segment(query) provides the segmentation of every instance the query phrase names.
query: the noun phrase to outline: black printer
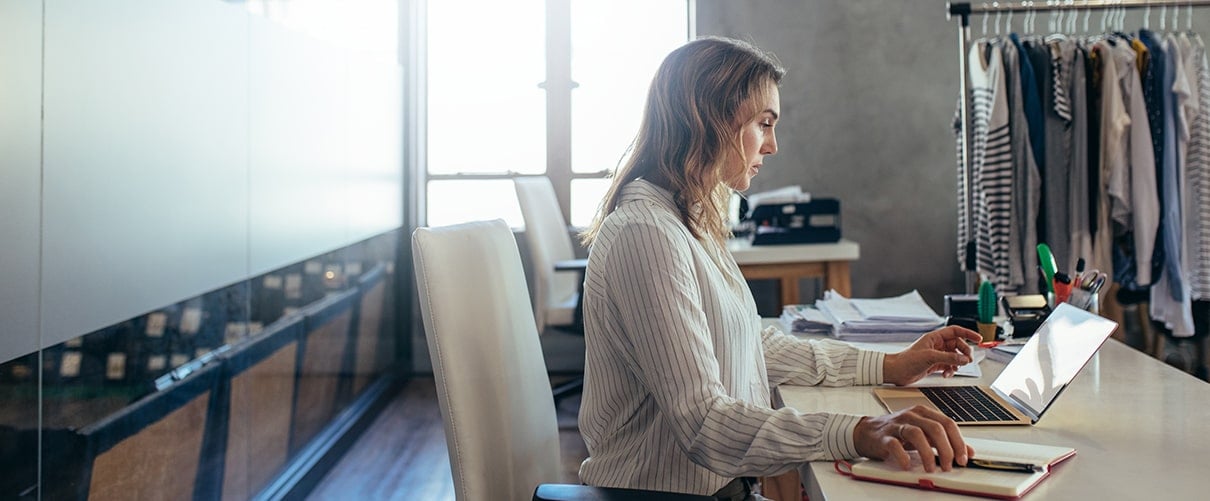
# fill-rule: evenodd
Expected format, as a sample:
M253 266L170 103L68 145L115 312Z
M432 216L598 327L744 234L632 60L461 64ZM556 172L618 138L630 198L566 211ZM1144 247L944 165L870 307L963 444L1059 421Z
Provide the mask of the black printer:
M753 245L801 244L806 243L835 243L841 239L840 224L839 200L830 198L819 198L802 202L762 204L754 208L747 217ZM741 206L741 215L749 212Z

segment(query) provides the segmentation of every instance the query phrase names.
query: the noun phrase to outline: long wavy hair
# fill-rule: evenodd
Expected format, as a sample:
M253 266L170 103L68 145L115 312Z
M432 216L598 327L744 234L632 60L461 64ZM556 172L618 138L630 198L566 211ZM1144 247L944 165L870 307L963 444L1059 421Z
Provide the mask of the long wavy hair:
M640 177L671 191L682 221L697 239L711 238L721 243L730 234L726 214L731 189L724 181L731 163L744 158L740 133L741 127L761 111L757 107L780 82L785 72L774 56L747 42L719 37L708 37L689 42L670 53L661 64L651 84L639 132L615 172L610 186L590 227L580 235L586 246L596 238L606 217L616 209L623 186Z

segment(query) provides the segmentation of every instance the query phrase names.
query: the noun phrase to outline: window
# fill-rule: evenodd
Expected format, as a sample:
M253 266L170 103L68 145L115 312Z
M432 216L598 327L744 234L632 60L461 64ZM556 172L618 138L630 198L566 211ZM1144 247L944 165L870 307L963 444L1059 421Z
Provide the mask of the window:
M575 227L589 224L609 183L608 174L617 164L637 131L649 81L666 54L690 38L692 0L525 0L506 2L487 0L440 0L427 3L427 169L424 180L426 225L443 225L501 216L513 227L524 226L510 178L518 176L547 175L555 186L565 218Z

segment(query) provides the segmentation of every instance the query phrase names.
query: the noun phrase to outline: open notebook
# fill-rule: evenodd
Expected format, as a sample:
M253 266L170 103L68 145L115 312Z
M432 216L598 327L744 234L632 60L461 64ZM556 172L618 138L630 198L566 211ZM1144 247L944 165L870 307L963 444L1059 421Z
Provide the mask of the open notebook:
M836 470L855 479L878 482L917 488L1004 499L1014 499L1023 496L1049 475L1054 465L1075 455L1075 448L999 441L973 438L965 438L966 442L975 449L975 458L990 460L1033 464L1041 470L1033 473L957 467L946 473L939 469L932 473L925 472L915 451L909 451L913 462L911 470L903 470L895 463L862 459L849 463L837 461Z

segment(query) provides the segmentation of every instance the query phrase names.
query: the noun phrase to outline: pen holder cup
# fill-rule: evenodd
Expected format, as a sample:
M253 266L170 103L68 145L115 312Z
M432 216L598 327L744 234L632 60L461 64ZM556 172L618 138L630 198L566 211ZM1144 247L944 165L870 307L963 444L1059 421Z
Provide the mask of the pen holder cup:
M1095 314L1099 314L1099 296L1097 293L1078 288L1073 291L1071 296L1067 302L1077 307Z
M981 336L983 341L986 342L994 341L997 339L998 327L996 323L988 323L978 322L977 325L978 331Z

